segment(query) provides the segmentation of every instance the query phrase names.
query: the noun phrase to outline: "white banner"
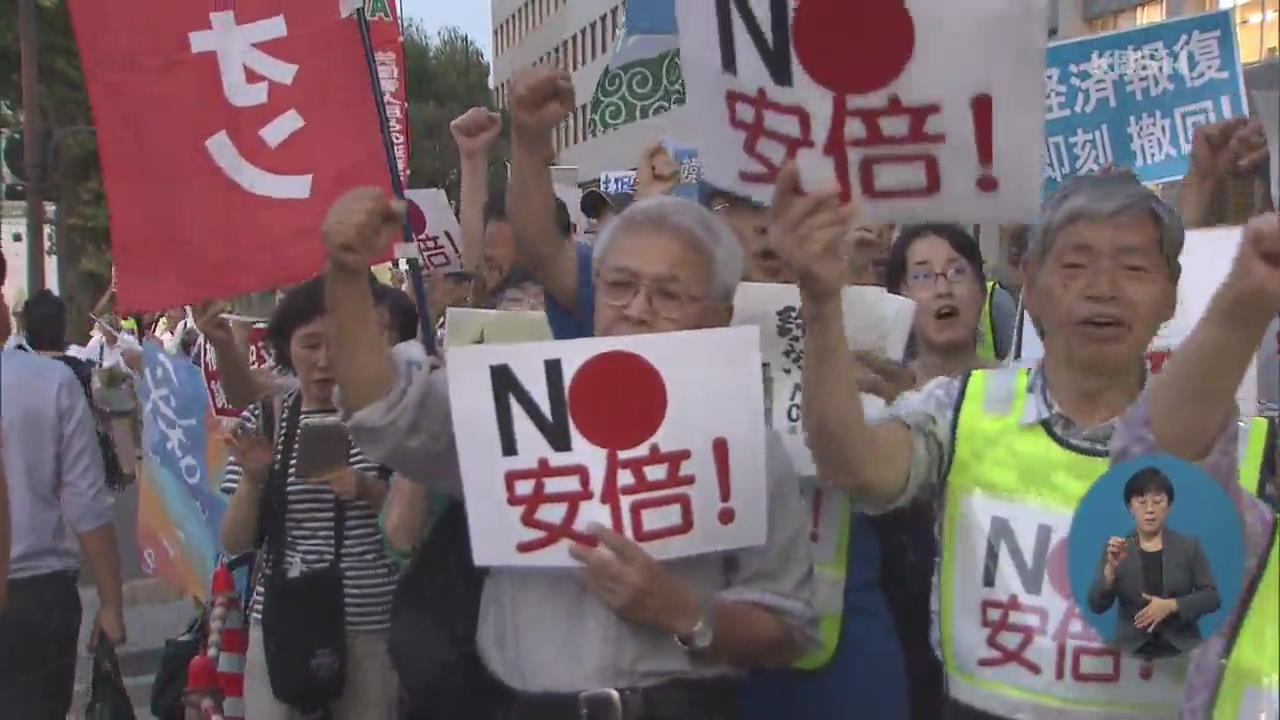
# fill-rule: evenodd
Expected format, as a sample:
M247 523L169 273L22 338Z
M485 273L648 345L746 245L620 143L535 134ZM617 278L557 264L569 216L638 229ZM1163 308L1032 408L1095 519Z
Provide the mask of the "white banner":
M835 189L861 197L864 218L873 221L920 221L941 218L959 222L1021 221L1039 209L1042 157L1044 130L1046 0L983 0L979 1L897 0L874 3L842 3L787 0L741 0L734 2L676 0L681 56L696 140L708 182L762 202L770 201L777 170L787 158L796 158L806 190Z
M641 544L655 558L666 559L758 545L765 541L767 522L765 435L758 330L742 327L698 331L510 345L475 345L450 351L449 388L475 563L484 566L576 566L567 553L572 542L589 542L588 524L595 522L614 529Z
M764 365L767 415L771 426L781 434L798 474L808 477L817 473L805 439L802 424L802 381L804 342L804 323L800 316L800 296L797 286L784 284L741 283L735 296L733 321L735 325L755 325L761 329L761 352ZM851 349L873 351L896 361L902 360L914 317L916 303L877 287L858 286L845 288L842 294L845 335ZM864 409L883 408L883 400L864 394Z
M459 223L444 191L440 189L427 188L406 190L405 194L409 224L421 256L424 272L432 276L463 270L461 251L462 239Z

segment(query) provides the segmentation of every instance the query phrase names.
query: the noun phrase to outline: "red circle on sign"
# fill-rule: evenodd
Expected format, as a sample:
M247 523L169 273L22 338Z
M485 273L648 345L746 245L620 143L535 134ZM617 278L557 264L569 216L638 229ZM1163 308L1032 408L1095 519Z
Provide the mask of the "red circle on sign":
M792 28L796 58L807 74L821 86L838 94L868 94L887 87L903 73L913 54L915 39L914 24L904 0L798 0L794 13Z
M406 199L406 210L407 220L414 237L418 238L424 235L427 229L427 220L423 211L417 203L410 199Z
M667 394L664 380L658 370L645 358L632 352L616 350L602 353L590 358L579 367L571 380L567 395L568 408L575 425L586 440L597 446L608 450L623 451L639 446L655 434L665 418L667 407Z

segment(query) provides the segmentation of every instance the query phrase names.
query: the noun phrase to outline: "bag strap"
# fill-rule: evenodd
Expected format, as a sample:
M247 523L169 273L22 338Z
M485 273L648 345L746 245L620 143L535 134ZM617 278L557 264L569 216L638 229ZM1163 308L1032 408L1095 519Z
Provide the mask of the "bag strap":
M271 579L279 579L279 572L284 553L287 509L287 486L301 413L301 392L295 392L286 404L279 424L283 431L281 440L276 445L274 461L268 473L266 491L263 496L263 501L269 503L272 514L271 521L266 530Z

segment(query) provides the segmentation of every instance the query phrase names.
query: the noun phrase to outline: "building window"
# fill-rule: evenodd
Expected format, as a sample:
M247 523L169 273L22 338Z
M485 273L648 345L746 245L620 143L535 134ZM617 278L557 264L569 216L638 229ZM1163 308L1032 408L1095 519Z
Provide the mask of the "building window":
M1088 21L1093 32L1105 32L1127 29L1164 20L1166 16L1166 0L1153 0L1128 9L1103 15Z
M571 37L571 71L577 71L579 67L578 38L576 34Z
M1250 64L1280 58L1280 0L1206 0L1206 10L1231 9L1236 29L1237 40L1242 64Z
M616 38L618 33L619 7L616 6L610 10L610 29L609 33L611 38Z
M578 34L581 51L580 65L584 66L588 63L587 56L587 28L583 27Z
M601 15L598 20L601 50L602 54L608 54L610 43L610 39L607 31L608 19L607 13Z
M591 54L591 61L594 61L597 57L599 52L597 36L597 25L596 21L592 21L589 27Z

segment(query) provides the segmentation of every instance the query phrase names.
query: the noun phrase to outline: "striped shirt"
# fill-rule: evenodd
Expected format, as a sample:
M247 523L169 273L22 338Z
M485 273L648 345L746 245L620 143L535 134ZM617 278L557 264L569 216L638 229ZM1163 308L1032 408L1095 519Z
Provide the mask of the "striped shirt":
M343 544L340 566L343 576L346 625L348 632L378 632L388 630L391 600L400 572L400 566L387 555L378 522L378 513L367 501L357 500L346 504ZM290 568L298 565L307 570L325 568L334 558L334 495L328 484L302 481L296 478L297 448L295 444L287 485L286 537L283 567ZM379 466L369 460L352 443L349 466L371 477L379 477ZM221 491L229 495L234 493L242 476L242 470L234 455L228 462ZM339 420L337 412L302 410L301 424ZM255 586L251 603L251 615L256 622L261 620L264 571ZM246 429L257 431L260 420L260 407L255 404L242 415L241 422ZM287 408L292 396L289 392L280 408ZM282 439L277 437L277 453Z

